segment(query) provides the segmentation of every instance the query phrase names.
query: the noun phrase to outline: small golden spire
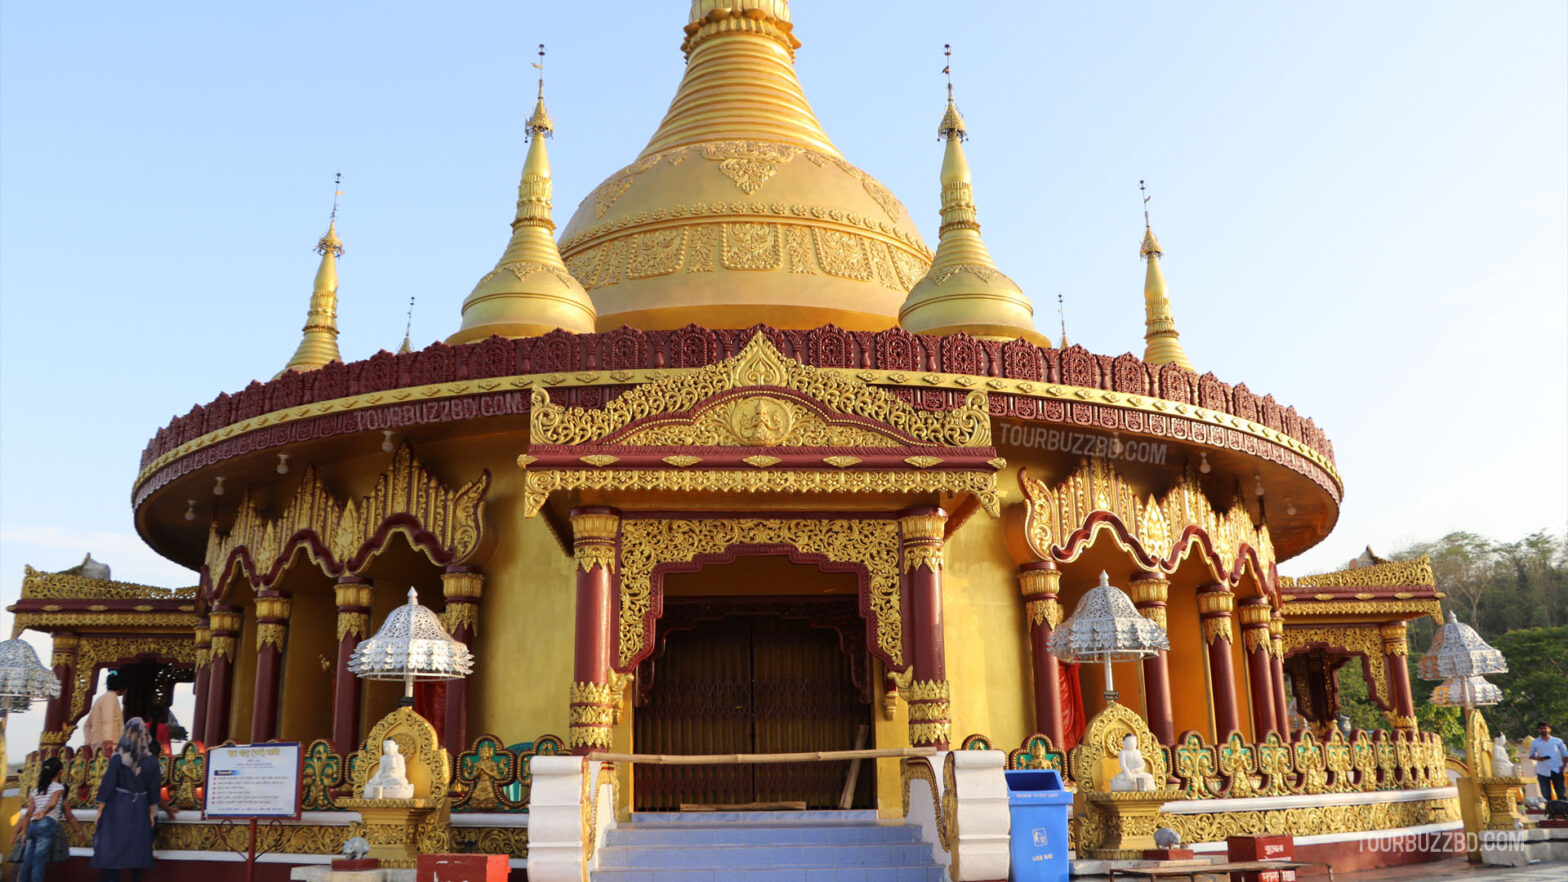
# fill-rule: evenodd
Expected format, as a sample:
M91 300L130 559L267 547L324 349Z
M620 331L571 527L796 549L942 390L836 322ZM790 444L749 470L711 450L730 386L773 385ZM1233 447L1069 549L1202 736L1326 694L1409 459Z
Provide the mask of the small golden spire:
M1063 296L1059 291L1058 298L1058 310L1060 322L1060 333L1059 344L1060 348L1065 349L1070 346L1066 329L1065 319L1064 302Z
M278 376L290 370L309 371L341 359L337 343L336 310L338 283L335 260L344 254L342 243L335 233L335 218L341 191L341 172L335 176L333 204L328 231L319 239L315 250L322 256L315 278L302 339L292 357Z
M1139 253L1147 262L1145 289L1146 323L1146 349L1144 359L1147 363L1159 365L1174 363L1185 370L1193 371L1194 367L1180 343L1168 294L1166 283L1160 264L1161 248L1153 232L1149 217L1148 204L1151 198L1147 193L1145 182L1140 179L1140 190L1143 198L1146 232Z
M1050 346L1049 340L1034 328L1032 304L1018 286L997 268L982 238L973 197L972 175L962 145L969 135L953 96L951 77L951 46L943 46L947 62L942 73L948 77L948 102L937 133L946 143L941 176L942 222L939 245L929 271L912 289L900 311L899 324L910 332L932 334L968 333L972 336L1007 339L1022 337L1043 346Z
M534 111L525 124L530 143L522 174L512 236L495 269L483 277L462 305L462 327L445 342L452 345L476 341L495 335L510 337L538 336L558 328L577 333L592 333L595 329L596 311L585 290L568 272L552 234L555 228L552 213L553 186L545 141L554 128L545 106L543 91L543 61L546 48L539 46L539 93Z
M396 354L406 354L411 352L411 329L412 313L415 303L415 297L411 295L407 313L405 331L405 336Z

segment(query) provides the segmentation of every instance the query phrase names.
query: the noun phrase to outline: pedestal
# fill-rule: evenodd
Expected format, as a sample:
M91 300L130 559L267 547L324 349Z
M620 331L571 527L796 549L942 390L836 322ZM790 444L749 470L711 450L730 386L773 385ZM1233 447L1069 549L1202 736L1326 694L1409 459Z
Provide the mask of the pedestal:
M435 817L440 808L440 801L428 799L388 800L346 799L337 801L340 807L360 813L363 823L363 835L370 846L368 857L379 860L384 868L412 868L416 866L420 853L420 840L439 819Z
M1511 776L1492 776L1475 778L1476 796L1485 806L1482 828L1492 830L1509 830L1522 829L1525 820L1519 811L1519 794L1527 782L1526 778Z
M1104 825L1104 835L1098 847L1087 850L1087 858L1102 860L1141 860L1145 852L1158 849L1154 836L1161 807L1167 803L1186 798L1181 791L1161 790L1137 792L1079 792L1075 800L1075 813L1080 820Z

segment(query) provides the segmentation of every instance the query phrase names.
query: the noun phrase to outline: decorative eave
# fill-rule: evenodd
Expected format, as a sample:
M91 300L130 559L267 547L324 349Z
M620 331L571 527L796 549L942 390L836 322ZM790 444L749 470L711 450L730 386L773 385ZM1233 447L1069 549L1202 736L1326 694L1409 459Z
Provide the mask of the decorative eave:
M985 393L972 391L957 410L923 412L857 378L803 364L784 356L759 332L738 355L721 362L641 386L599 408L567 408L553 403L542 386L532 392L530 447L518 460L525 473L525 513L536 516L552 493L572 490L705 492L719 494L789 493L971 496L994 517L1001 513L995 473L1005 465L991 445Z
M1305 619L1316 618L1373 621L1405 620L1429 616L1442 623L1441 600L1447 595L1437 590L1429 558L1423 556L1414 560L1384 563L1299 578L1280 577L1280 586L1284 612L1287 618Z
M64 632L164 632L193 630L197 624L195 587L171 589L100 579L69 573L45 573L28 566L25 571L20 599L6 609L14 614L14 633L30 628L45 633Z

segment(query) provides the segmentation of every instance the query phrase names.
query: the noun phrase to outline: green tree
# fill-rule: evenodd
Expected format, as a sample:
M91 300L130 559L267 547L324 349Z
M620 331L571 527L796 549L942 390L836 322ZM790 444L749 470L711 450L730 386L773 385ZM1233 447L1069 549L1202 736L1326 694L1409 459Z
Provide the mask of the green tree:
M1512 631L1495 639L1492 644L1508 659L1509 672L1488 678L1503 690L1503 701L1486 712L1494 731L1506 733L1512 741L1534 731L1536 721L1545 720L1560 729L1568 728L1568 625L1552 628L1531 628Z

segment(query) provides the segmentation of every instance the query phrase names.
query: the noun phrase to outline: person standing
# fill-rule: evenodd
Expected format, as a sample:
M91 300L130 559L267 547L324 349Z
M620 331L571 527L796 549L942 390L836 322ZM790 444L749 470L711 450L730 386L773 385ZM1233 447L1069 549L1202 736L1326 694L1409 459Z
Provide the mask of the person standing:
M111 671L107 676L105 693L95 700L90 709L84 728L84 745L99 750L109 750L120 739L124 724L122 715L121 698L126 691L122 676L116 671Z
M1531 742L1529 749L1529 757L1536 762L1535 772L1543 798L1561 800L1566 798L1564 788L1564 764L1568 757L1568 747L1561 738L1552 736L1552 727L1545 721L1540 721L1537 729L1538 737Z
M161 800L161 768L150 747L151 737L143 720L135 717L126 723L96 797L98 815L95 829L91 865L99 870L99 882L117 882L123 870L130 870L131 882L139 882L144 870L153 865L152 834L154 817Z
M81 832L74 816L65 812L65 788L57 779L63 766L59 759L51 757L42 763L36 788L29 796L20 815L13 837L25 836L18 882L42 882L46 866L54 857L56 837L63 835L58 826L66 819Z

